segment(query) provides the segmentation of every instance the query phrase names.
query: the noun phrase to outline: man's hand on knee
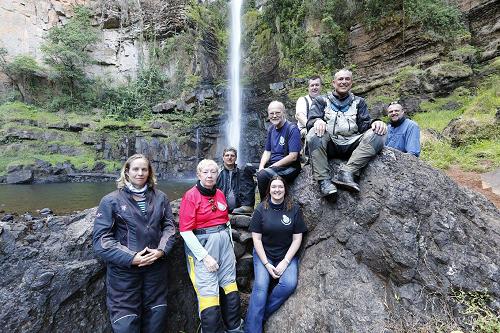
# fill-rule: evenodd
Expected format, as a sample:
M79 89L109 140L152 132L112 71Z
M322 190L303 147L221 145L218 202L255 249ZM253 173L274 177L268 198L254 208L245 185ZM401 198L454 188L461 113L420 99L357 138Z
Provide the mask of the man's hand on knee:
M385 135L387 132L387 126L384 122L377 120L378 121L374 121L371 125L371 129L373 130L373 132L379 135Z
M314 126L315 132L318 137L322 137L324 134L326 130L326 122L321 119L317 119L314 124Z

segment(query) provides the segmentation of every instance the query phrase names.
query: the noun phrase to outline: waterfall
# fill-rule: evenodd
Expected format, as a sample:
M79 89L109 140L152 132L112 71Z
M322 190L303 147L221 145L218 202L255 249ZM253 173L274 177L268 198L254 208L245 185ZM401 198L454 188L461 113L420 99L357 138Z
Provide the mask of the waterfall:
M198 164L200 160L200 129L198 126L196 129L196 164Z
M240 51L241 29L241 12L242 0L232 0L230 6L231 6L230 53L230 77L229 81L230 87L230 108L229 119L226 130L226 141L228 145L233 147L240 151L241 111L241 98L240 75Z

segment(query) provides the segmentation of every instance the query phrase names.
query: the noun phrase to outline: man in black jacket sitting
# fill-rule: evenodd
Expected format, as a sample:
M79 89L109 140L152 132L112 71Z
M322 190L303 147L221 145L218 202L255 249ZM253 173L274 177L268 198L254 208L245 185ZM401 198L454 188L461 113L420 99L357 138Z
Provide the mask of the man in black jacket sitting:
M379 119L372 120L368 112L367 104L364 99L351 93L352 81L352 73L345 68L335 73L333 83L334 91L324 96L316 97L309 111L307 126L308 132L307 137L314 178L319 183L322 196L333 196L338 192L334 183L353 192L359 192L359 186L352 176L359 175L360 170L384 147L387 125ZM332 181L329 174L330 170L328 159L334 157L347 157L348 161Z
M236 208L241 207L241 201L239 196L240 190L240 181L241 173L236 163L237 157L237 150L232 147L226 147L223 152L223 165L220 170L216 183L216 187L222 191L225 195L230 213Z

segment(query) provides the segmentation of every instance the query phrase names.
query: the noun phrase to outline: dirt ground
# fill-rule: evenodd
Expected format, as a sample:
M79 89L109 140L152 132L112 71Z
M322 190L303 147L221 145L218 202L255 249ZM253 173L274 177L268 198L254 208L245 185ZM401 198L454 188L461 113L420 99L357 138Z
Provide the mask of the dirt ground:
M500 210L500 196L496 195L490 190L483 190L482 185L481 177L479 173L469 172L463 171L456 167L453 167L445 171L450 178L451 178L457 183L461 185L469 188L484 195Z

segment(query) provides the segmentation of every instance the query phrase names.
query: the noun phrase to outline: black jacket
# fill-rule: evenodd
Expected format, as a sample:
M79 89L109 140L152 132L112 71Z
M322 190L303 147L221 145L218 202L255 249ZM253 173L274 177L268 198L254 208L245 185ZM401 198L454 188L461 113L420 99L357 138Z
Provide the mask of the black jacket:
M230 171L223 166L220 171L216 183L216 187L222 191L227 199L229 191L232 187L233 192L235 196L235 207L229 207L231 210L241 206L240 191L240 183L241 171L237 166L233 170L233 175L231 180L231 184L229 184L229 173Z
M93 234L93 245L95 253L108 263L130 267L135 254L146 247L163 250L166 254L173 248L175 229L170 203L167 197L162 191L155 189L149 189L146 193L146 203L147 211L145 216L127 188L115 191L103 197L97 210Z

